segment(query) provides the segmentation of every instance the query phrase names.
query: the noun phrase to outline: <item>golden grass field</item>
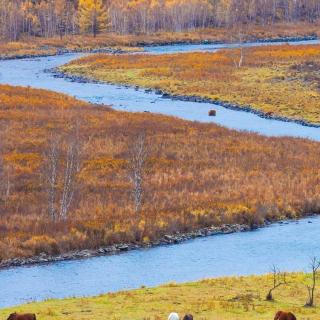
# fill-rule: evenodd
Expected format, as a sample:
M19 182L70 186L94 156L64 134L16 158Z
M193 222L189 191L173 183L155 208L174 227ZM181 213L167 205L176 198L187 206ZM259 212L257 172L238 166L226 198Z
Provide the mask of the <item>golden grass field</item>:
M221 28L213 28L209 29L196 29L195 31L177 32L160 32L153 34L129 35L121 35L113 33L109 33L99 34L95 39L93 36L79 35L67 36L60 39L59 37L46 39L37 37L29 38L23 38L16 42L0 42L0 58L20 57L25 55L32 56L37 56L54 55L61 49L73 51L79 51L109 47L127 50L138 50L137 46L145 44L159 44L164 43L187 42L195 43L205 41L211 41L230 42L239 41L238 36L238 30L235 28L231 29ZM274 25L256 26L251 26L244 28L242 38L246 41L254 41L258 39L275 39L283 37L300 37L312 35L319 35L319 23L307 23L299 22L297 23L279 23Z
M218 226L225 223L261 224L265 219L272 220L301 217L307 214L320 212L320 150L317 143L309 140L289 138L273 138L225 129L214 124L204 124L180 120L176 118L145 113L128 113L115 111L105 106L94 106L57 93L41 90L0 85L0 176L2 181L0 191L0 258L5 259L17 256L30 256L41 253L56 254L76 249L98 248L105 245L124 242L139 243L155 240L168 233L185 232L213 225ZM51 221L48 212L48 155L52 140L58 141L58 161L55 208L59 210L59 202L62 191L68 145L76 135L79 147L79 170L75 178L74 197L66 221ZM144 191L142 211L135 212L132 194L133 184L129 178L130 150L137 134L145 132L147 146L149 150L143 187Z
M240 57L240 49L224 50L213 53L192 53L161 55L125 55L121 56L95 55L76 60L60 68L63 72L115 83L135 85L162 90L174 95L196 96L243 105L249 105L255 109L278 116L282 116L292 119L301 119L311 123L320 124L320 78L318 74L320 69L320 45L283 45L279 46L266 46L243 49L243 63L241 67L237 67Z
M5 320L12 311L36 313L39 319L58 320L66 320L77 319L81 320L112 319L122 320L126 319L139 320L145 319L156 320L166 320L170 312L176 311L182 316L187 313L192 313L196 319L207 320L213 319L236 320L258 319L263 320L273 320L275 313L279 310L285 310L293 312L299 320L314 320L319 319L320 311L319 307L311 308L303 307L307 298L307 291L305 285L309 280L306 274L288 274L289 284L281 287L275 291L275 301L271 302L266 301L265 297L272 284L272 279L270 275L258 276L225 278L205 280L193 283L177 284L172 283L155 288L143 288L138 290L107 294L96 297L84 298L76 298L60 300L50 300L45 302L33 303L13 308L0 309L0 317ZM316 291L316 302L319 302L320 296L319 291Z

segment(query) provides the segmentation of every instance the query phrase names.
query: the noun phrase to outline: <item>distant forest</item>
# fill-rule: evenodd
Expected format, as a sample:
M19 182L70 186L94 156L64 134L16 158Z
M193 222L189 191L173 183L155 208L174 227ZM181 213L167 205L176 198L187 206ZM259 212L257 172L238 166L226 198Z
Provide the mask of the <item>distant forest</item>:
M49 38L55 36L63 37L67 35L92 33L95 37L98 33L109 32L114 32L122 34L144 34L165 31L172 32L212 27L231 27L237 25L247 25L256 24L263 25L281 22L292 22L299 21L313 22L320 18L320 0L314 0L0 0L0 38L4 40L17 41L23 36L33 36Z

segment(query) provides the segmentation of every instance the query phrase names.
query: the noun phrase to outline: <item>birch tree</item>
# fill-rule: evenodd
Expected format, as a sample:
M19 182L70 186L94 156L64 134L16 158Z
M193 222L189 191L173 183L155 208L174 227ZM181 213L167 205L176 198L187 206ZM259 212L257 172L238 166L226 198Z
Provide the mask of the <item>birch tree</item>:
M77 174L80 170L80 143L77 125L73 132L67 140L65 153L60 150L59 146L63 145L62 139L54 135L50 139L48 151L46 155L45 178L46 176L46 188L48 197L48 214L52 221L66 220L68 217L74 197L76 189L76 182Z
M69 210L71 205L74 198L75 191L76 187L76 176L80 169L79 150L79 144L78 137L76 133L71 139L68 146L67 151L65 162L65 167L63 179L63 185L61 198L60 203L60 214L59 212L60 219L64 220L67 219Z
M48 214L52 221L56 221L58 218L57 214L56 205L58 186L58 177L59 161L58 140L52 136L51 139L48 153L47 157L48 165L47 179L48 199Z
M132 192L134 203L135 213L140 212L142 207L144 192L144 181L146 170L146 163L149 152L146 140L145 134L139 134L133 142L129 151L129 176L132 183Z

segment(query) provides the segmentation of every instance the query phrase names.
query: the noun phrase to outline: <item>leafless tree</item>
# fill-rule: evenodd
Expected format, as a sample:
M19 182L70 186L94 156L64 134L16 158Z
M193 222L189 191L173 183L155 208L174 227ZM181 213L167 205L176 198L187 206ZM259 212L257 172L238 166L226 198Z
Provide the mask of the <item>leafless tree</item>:
M5 177L4 170L3 158L2 153L3 153L2 149L2 145L0 140L0 213L2 213L1 210L2 206L1 205L4 201L4 188L5 190L4 183L4 175Z
M61 138L56 135L52 135L49 144L49 149L46 155L47 160L45 169L46 185L48 196L48 214L53 221L63 220L67 219L69 210L73 200L75 191L76 176L80 169L80 143L79 139L78 126L75 126L75 129L68 139L65 159L63 159L62 154L59 150L59 144L62 144Z
M312 281L311 285L307 285L308 295L308 299L305 305L307 307L313 307L314 305L314 294L316 287L317 274L320 267L320 260L316 257L312 257L310 263L310 267L311 271Z
M64 174L62 194L61 196L59 217L63 220L67 219L68 214L74 195L75 189L76 175L79 169L79 153L77 139L72 139L68 147L66 158L66 161Z
M238 68L241 68L243 64L244 58L244 51L243 40L243 36L240 30L239 32L239 38L240 52L240 56L238 64Z
M4 133L3 135L3 130L1 130L0 137L0 202L6 206L8 198L9 198L10 194L10 190L11 186L10 181L10 174L9 167L5 165L3 157L4 152L3 151L3 142L2 144Z
M241 27L239 25L239 31L237 35L235 36L234 32L231 36L231 41L235 43L239 50L234 50L230 51L229 55L230 55L234 65L237 68L241 68L243 65L245 56L244 37L244 33ZM238 53L239 51L239 55Z
M59 156L58 145L59 141L52 136L51 139L48 153L47 158L48 156L48 172L47 176L48 194L48 213L51 219L54 221L59 217L57 217L56 206L57 191L58 175Z
M273 285L271 289L269 291L266 297L267 302L268 301L272 301L273 299L273 291L282 286L287 284L286 277L286 273L281 273L279 269L274 265L273 264L271 271L272 271L273 279Z
M144 191L143 186L144 188L144 180L146 169L146 161L149 153L149 149L146 143L146 139L145 134L139 134L135 139L129 151L130 158L129 159L129 176L133 186L132 194L133 194L135 208L135 212L139 212L141 210L143 199Z

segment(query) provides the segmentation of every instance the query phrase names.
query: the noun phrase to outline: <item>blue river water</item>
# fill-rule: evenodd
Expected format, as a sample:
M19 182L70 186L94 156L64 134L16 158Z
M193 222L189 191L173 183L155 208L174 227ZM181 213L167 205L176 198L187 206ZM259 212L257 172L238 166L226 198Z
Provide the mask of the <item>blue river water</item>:
M59 262L53 264L14 268L0 271L0 307L16 305L30 301L73 296L82 296L95 295L106 292L137 288L143 285L152 286L171 281L181 282L196 280L208 277L267 273L273 263L288 271L304 270L311 256L320 255L320 218L308 218L300 221L274 225L252 232L231 234L197 239L182 244L135 251L113 256L91 258L86 260ZM294 123L263 119L251 113L229 110L213 104L178 101L173 101L145 91L115 85L72 82L64 79L54 77L44 70L56 67L83 55L81 54L67 54L61 56L16 60L0 61L0 83L47 89L68 94L90 102L110 105L119 110L161 113L189 120L205 122L213 122L232 129L250 131L270 136L284 136L301 137L320 141L320 129L302 126ZM196 51L214 51L223 47L231 47L231 45L181 45L177 46L152 47L146 48L146 52L157 54ZM207 111L213 107L217 110L217 117L209 119ZM318 43L318 41L310 41L306 43ZM246 44L248 46L265 44ZM292 43L297 46L302 43Z
M118 255L90 258L86 260L60 262L46 265L40 265L28 267L21 267L0 271L0 278L1 287L0 294L0 307L15 305L32 301L50 298L60 298L74 296L89 296L109 292L137 288L143 285L148 286L154 286L172 281L179 282L191 281L211 277L268 273L274 263L282 270L291 271L306 271L311 257L320 255L320 217L316 217L282 224L274 224L256 231L214 236L192 240L181 244L134 251Z
M209 103L203 103L180 101L173 101L169 99L165 99L154 93L146 93L144 89L126 88L117 85L73 82L60 78L54 78L52 74L44 71L64 64L83 55L84 54L67 54L59 56L17 60L0 61L0 83L15 85L28 86L51 90L71 95L77 98L85 100L90 102L109 105L118 110L122 110L132 112L138 112L149 111L155 113L159 113L182 118L188 120L204 122L212 122L233 129L250 131L269 136L287 136L307 138L320 141L320 132L319 128L307 127L291 122L286 122L275 120L265 119L251 113L232 110L216 105ZM236 45L172 45L174 46L154 47L149 47L144 50L150 53L154 53L158 54L163 53L197 51L213 51L223 47L233 47ZM213 108L217 111L217 117L208 117L208 111ZM306 42L295 42L291 45L298 45L302 43L318 43L318 40ZM247 46L260 45L266 44L246 44ZM277 45L280 43L275 43L272 45Z

